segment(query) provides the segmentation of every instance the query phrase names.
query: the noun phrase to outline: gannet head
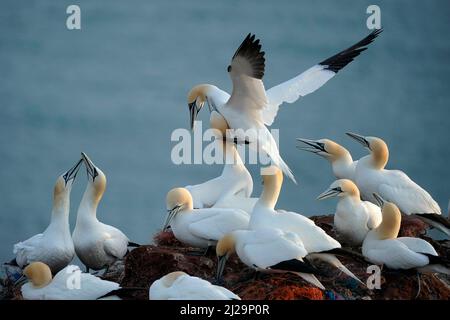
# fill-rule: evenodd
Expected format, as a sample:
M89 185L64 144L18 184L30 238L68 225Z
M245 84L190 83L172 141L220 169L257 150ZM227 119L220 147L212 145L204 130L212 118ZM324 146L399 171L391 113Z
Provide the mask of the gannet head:
M268 207L273 209L278 199L281 189L283 181L283 175L281 170L276 166L272 165L272 166L262 168L261 172L263 183L263 191L261 195L260 200Z
M88 184L92 187L94 199L97 202L99 202L103 195L106 188L106 182L107 182L105 174L96 166L94 164L90 158L82 151L81 155L87 171Z
M385 200L379 195L374 193L373 195L378 203L382 210L382 221L379 226L374 230L379 240L392 239L397 238L400 228L401 224L401 215L400 211L397 206L393 203Z
M176 272L172 272L166 275L160 279L162 284L167 288L171 287L172 285L180 276L187 275L185 272L181 271L174 271Z
M372 156L372 165L377 169L383 169L386 165L388 161L389 155L389 150L387 144L381 139L377 137L364 136L349 132L346 134L358 142L371 152Z
M39 262L32 262L23 270L23 274L29 279L31 283L34 288L41 288L47 286L52 280L52 274L50 268L45 263Z
M223 237L219 240L216 246L216 254L218 261L216 276L216 282L220 283L225 266L226 262L231 255L235 252L235 248L236 242L235 237L233 233L229 233Z
M65 200L67 200L72 188L73 183L80 168L82 163L81 158L75 165L62 175L57 178L54 188L53 199L54 207L60 207Z
M332 162L345 158L351 157L351 156L348 150L334 141L327 139L312 140L300 138L297 138L297 140L305 144L307 146L298 146L299 149L302 150L314 153L327 159Z
M194 123L199 112L204 106L205 102L209 103L208 99L208 95L209 89L213 86L206 84L201 84L193 87L189 92L187 97L187 101L189 109L191 129L193 129ZM210 110L211 112L211 106L209 106Z
M317 197L317 200L321 200L336 196L341 197L349 196L356 197L359 199L360 195L359 189L357 187L351 180L347 179L341 179L334 181L329 187L329 188Z
M191 193L187 189L183 188L175 188L170 190L167 194L166 199L166 205L168 213L163 227L163 231L167 230L175 216L181 212L188 210L193 210L193 201Z

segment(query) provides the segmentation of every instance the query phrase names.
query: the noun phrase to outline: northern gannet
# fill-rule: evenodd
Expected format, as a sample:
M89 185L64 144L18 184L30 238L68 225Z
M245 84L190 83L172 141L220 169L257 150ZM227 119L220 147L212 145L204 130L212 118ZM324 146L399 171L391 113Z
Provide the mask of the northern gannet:
M263 168L262 178L263 176L263 191L252 212L248 229L255 230L265 228L277 228L287 232L291 232L297 235L301 240L308 254L306 258L311 260L318 259L329 263L360 282L358 278L339 261L333 253L341 252L341 247L340 243L327 234L324 230L319 227L310 219L300 214L283 210L274 210L280 192L283 180L283 176L280 170L275 166Z
M369 231L377 227L381 222L382 217L380 208L376 205L367 201L361 201L360 197L360 193L355 183L348 179L339 179L332 183L328 189L316 199L321 200L332 197L339 197L339 199L334 216L334 225L338 233L343 236L347 243L354 245L361 245Z
M331 164L333 173L337 179L347 179L354 180L354 175L355 169L358 161L354 161L349 151L345 148L332 140L326 139L313 140L298 138L297 140L302 142L307 145L297 147L302 150L314 153L328 160Z
M16 256L16 263L22 268L32 262L39 261L46 263L51 269L54 274L69 264L75 255L74 246L70 232L69 222L70 200L70 195L73 183L82 162L81 158L74 166L58 178L54 187L53 198L53 206L50 224L43 233L34 236L22 242L15 244L13 251Z
M52 274L49 267L45 264L41 262L33 262L24 269L24 275L30 280L21 287L22 296L26 300L95 300L104 296L120 288L119 284L114 282L103 280L93 275L86 273L82 273L78 266L73 265L69 265L60 271L52 279Z
M157 280L150 286L149 293L149 299L152 300L242 300L237 295L225 288L220 286L214 285L203 279L189 275L181 271L176 271L168 274Z
M220 176L201 184L184 187L191 193L193 200L194 208L221 207L227 206L230 202L237 203L232 201L236 196L239 200L250 197L253 189L253 181L251 176L244 164L233 142L226 140L226 132L228 126L224 118L218 112L212 111L210 117L210 125L211 129L219 130L215 133L216 139L215 143L219 144L219 149L223 153L224 165L222 173ZM244 209L249 206L244 204ZM233 207L240 208L238 205ZM245 202L243 200L239 203Z
M352 133L346 133L351 137L367 148L370 154L361 158L358 162L355 173L355 182L364 198L376 204L376 200L373 194L378 194L384 199L393 203L405 214L410 215L414 214L432 226L435 227L450 236L450 222L441 216L441 210L439 206L429 193L422 188L413 181L403 172L399 170L389 170L385 169L389 156L389 150L387 145L382 139L375 137L367 137Z
M78 209L76 224L73 234L73 238L76 254L85 266L87 271L90 269L97 270L106 268L105 273L114 262L123 258L128 250L128 246L138 246L129 240L125 234L115 227L100 222L97 218L97 208L106 188L106 176L89 158L85 153L82 153L82 157L87 170L88 183Z
M449 261L439 257L433 246L423 239L410 237L397 237L400 229L401 219L401 214L398 208L394 203L386 201L374 193L374 197L382 208L382 222L378 227L370 231L363 242L362 253L367 260L373 263L386 266L391 269L408 269L417 268L423 272L437 272L450 274L448 267Z
M302 259L308 254L301 240L295 233L289 232L283 232L282 230L273 228L264 228L256 230L239 230L228 234L219 240L216 247L216 254L218 258L217 272L216 279L220 281L224 270L227 259L235 252L241 261L249 267L258 271L270 273L274 273L287 272L297 274L308 282L324 290L326 289L313 274L319 272L313 266Z
M248 227L249 217L248 213L239 209L217 208L212 208L194 209L192 197L188 190L184 188L174 188L168 192L166 202L168 213L163 228L164 231L170 226L176 238L180 241L193 247L203 248L207 248L214 245L221 238L226 234L234 230L245 229Z
M293 174L281 157L274 138L266 127L272 125L278 111L279 106L284 102L293 103L300 97L315 91L333 77L363 51L367 49L368 45L380 34L381 30L376 30L356 44L323 61L307 70L296 77L280 84L266 91L262 80L265 69L265 57L258 39L253 35L249 34L241 44L233 56L231 63L227 69L233 84L232 96L213 85L203 84L195 86L188 94L188 101L191 124L193 128L197 114L207 101L210 110L216 110L225 118L231 128L236 130L235 135L241 141L249 140L250 146L266 153L271 159L273 163L281 168L283 172L295 182ZM244 133L250 129L252 138Z

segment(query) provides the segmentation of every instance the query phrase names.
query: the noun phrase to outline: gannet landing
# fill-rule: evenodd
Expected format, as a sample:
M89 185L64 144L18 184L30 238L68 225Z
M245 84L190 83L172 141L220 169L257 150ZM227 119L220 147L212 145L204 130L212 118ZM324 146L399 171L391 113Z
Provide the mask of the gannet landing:
M253 134L257 134L257 138L250 141L250 147L260 149L269 156L274 164L280 167L285 174L295 181L291 171L280 155L276 142L266 126L271 126L278 111L279 106L284 102L293 103L300 97L315 91L333 77L363 51L367 49L368 45L378 36L381 30L376 30L359 42L347 49L321 62L294 78L278 85L266 91L262 80L265 69L265 57L258 39L253 35L249 34L244 40L235 53L230 64L227 69L233 84L232 96L213 85L205 84L195 86L188 94L188 103L192 128L199 111L207 101L210 109L218 111L227 121L231 129L247 131L252 128ZM238 137L244 133L235 132L240 141L245 141L247 137Z
M435 227L450 236L450 222L441 216L441 210L439 206L429 193L422 188L413 181L403 172L399 170L389 170L385 169L389 156L389 150L387 145L382 139L375 137L366 137L353 133L346 133L369 150L370 154L360 159L356 168L355 175L355 182L364 198L376 204L376 200L373 195L374 193L378 194L385 200L393 203L405 214L409 215L414 214L432 226Z
M181 271L177 271L168 274L157 280L150 286L149 293L149 299L152 300L241 300L240 297L223 287L214 285L207 281L197 277L191 276Z
M217 243L216 250L216 254L218 258L217 273L217 281L220 281L224 270L227 259L235 252L241 261L249 267L257 271L268 272L288 272L296 274L324 291L324 287L315 276L319 271L306 261L302 259L308 254L300 238L294 233L288 232L284 232L279 229L269 228L263 228L256 230L241 230L235 231L226 235Z
M204 248L215 245L218 240L228 233L235 230L244 229L248 228L249 217L248 213L239 209L213 208L194 209L192 197L188 190L184 188L174 188L168 192L166 202L168 213L163 228L164 231L170 226L176 238L180 241L193 247Z
M24 275L31 281L24 284L21 289L22 295L25 300L95 300L107 294L120 288L119 284L114 282L103 280L93 275L86 273L82 273L78 266L70 265L58 272L53 279L50 269L47 265L41 262L33 262L24 269Z
M82 153L82 157L87 170L88 183L78 209L76 224L73 234L73 238L76 254L89 271L89 269L98 270L106 268L105 272L115 261L123 258L127 252L129 246L135 245L119 229L101 222L97 219L97 208L106 188L106 176L89 158L85 153Z
M226 141L226 132L228 125L225 120L218 112L212 111L210 117L210 128L217 130L215 143L219 145L219 149L223 153L224 165L222 173L220 176L201 184L185 187L192 195L194 204L194 208L223 207L233 202L235 204L242 203L245 211L248 207L244 199L250 197L253 189L253 181L251 176L244 164L233 142ZM232 200L236 197L241 201L236 203ZM234 206L234 208L242 208L239 206Z
M382 217L380 208L376 205L367 201L361 201L360 197L360 193L357 187L351 180L345 179L341 179L332 183L328 189L316 199L321 200L332 197L339 197L339 199L334 216L334 225L338 233L351 245L361 245L369 231L377 227L381 222Z
M305 144L307 146L298 146L299 149L310 152L314 153L328 160L331 164L333 173L337 179L349 179L353 181L355 169L358 161L354 161L349 151L345 148L332 140L326 139L313 140L298 138L297 140Z
M69 223L70 195L73 183L80 167L82 163L81 159L70 169L58 178L54 187L52 212L50 224L43 233L34 236L22 242L15 244L13 252L16 256L15 261L22 268L32 262L39 261L46 263L51 269L54 274L69 264L75 255L74 246L70 232Z
M437 272L450 274L448 267L449 262L439 256L431 244L422 239L410 237L403 237L397 238L401 222L401 214L398 208L394 203L386 201L374 193L374 197L379 203L382 208L382 222L378 227L370 231L363 243L362 250L363 255L370 262L386 266L392 269L406 269L419 268L419 271L426 272ZM447 265L446 267L442 263Z

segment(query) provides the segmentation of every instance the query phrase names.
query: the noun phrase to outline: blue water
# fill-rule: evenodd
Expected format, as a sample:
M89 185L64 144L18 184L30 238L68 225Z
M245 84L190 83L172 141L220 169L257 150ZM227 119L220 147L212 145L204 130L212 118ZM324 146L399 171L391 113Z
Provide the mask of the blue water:
M161 225L165 214L165 194L172 187L201 182L219 174L222 167L201 165L177 166L170 162L171 132L176 128L189 127L186 93L195 84L209 82L229 91L231 86L226 68L235 49L249 31L261 38L266 55L266 87L271 87L354 43L369 33L365 25L367 6L374 1L181 1L34 1L2 0L0 9L0 261L11 258L13 244L43 230L49 222L53 182L79 158L80 151L86 151L108 177L108 187L97 216L103 221L119 227L134 241L146 243ZM281 153L296 175L300 185L285 181L278 207L308 214L333 213L335 200L318 202L314 199L334 180L327 161L296 149L295 137L317 138L328 137L347 146L356 159L363 155L365 150L345 136L346 130L385 138L391 149L389 168L400 168L432 194L446 212L450 195L449 144L450 94L448 78L450 71L449 57L450 5L448 1L375 1L380 5L384 32L364 54L318 91L291 105L283 106L273 126L280 129ZM82 12L82 28L79 32L66 30L66 6L78 3ZM74 226L76 210L86 183L84 173L78 177L72 195L70 225ZM256 196L262 190L257 168L252 166ZM205 109L200 118L205 120L209 117Z

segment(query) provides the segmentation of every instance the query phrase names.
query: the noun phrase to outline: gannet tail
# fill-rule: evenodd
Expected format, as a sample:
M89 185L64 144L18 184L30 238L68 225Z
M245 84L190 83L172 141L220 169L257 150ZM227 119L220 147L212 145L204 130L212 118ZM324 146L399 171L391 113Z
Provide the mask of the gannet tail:
M318 280L314 274L305 273L297 272L292 272L292 273L297 275L303 279L307 282L312 284L322 290L326 290L322 283Z
M448 236L450 236L450 221L444 218L442 215L436 214L430 213L432 214L415 214L415 217L416 216L426 223L444 233Z
M281 170L282 170L284 174L296 184L297 184L297 182L293 174L293 173L289 167L280 156L278 165Z
M361 284L364 285L364 283L346 267L344 266L336 256L332 254L322 253L315 253L310 255L306 257L308 257L311 259L317 259L325 262L337 268L350 277L354 279Z
M129 247L140 247L141 245L137 243L129 241L128 244Z

